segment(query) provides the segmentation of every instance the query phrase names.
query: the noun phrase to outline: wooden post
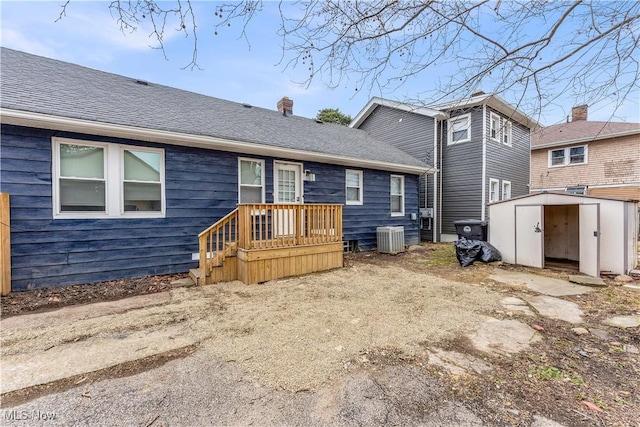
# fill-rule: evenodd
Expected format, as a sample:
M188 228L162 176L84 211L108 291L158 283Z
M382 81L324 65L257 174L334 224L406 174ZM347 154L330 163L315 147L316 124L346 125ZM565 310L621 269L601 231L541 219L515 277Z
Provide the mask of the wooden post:
M0 269L0 295L5 296L11 292L11 255L10 232L10 207L9 194L5 193L0 193Z

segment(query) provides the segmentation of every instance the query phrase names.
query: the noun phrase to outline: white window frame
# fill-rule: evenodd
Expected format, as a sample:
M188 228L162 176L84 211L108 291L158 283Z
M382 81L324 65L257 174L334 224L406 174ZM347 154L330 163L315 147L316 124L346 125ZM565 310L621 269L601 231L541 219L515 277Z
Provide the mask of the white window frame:
M586 195L586 186L575 186L571 187L566 187L565 189L565 193L567 194L582 195Z
M242 157L238 157L238 189L237 198L239 205L241 202L241 187L257 187L257 185L252 185L242 184L241 175L241 165L242 161L244 161L260 163L261 167L261 185L260 183L261 191L261 200L259 203L265 204L265 189L266 177L265 162L263 159L259 159Z
M588 164L588 145L578 145L574 146L561 148L553 148L548 150L548 167L553 168L569 166L575 166L584 165ZM572 148L583 148L584 150L583 154L584 158L584 162L571 162L570 152ZM564 155L562 164L552 165L552 153L556 151L563 151Z
M501 200L507 200L511 198L511 194L512 186L511 181L505 180L502 181L501 190Z
M160 149L138 146L56 137L52 137L52 199L53 219L120 218L164 218L166 210L165 185L165 163L164 150ZM60 148L62 144L102 148L104 152L105 212L62 212L60 208ZM160 211L125 211L124 200L124 150L154 153L160 156L160 167L161 207Z
M490 139L497 142L501 142L501 118L498 114L491 112L490 115L490 131L489 135Z
M405 212L405 180L403 175L390 175L390 190L389 195L390 199L390 212L392 216L404 216ZM399 178L400 182L401 194L391 194L391 181L395 178ZM401 211L395 211L395 212L391 210L392 209L391 198L393 196L401 196L401 201L400 205Z
M460 115L449 119L447 124L448 128L448 138L447 145L453 145L470 141L471 139L471 113ZM468 124L466 128L467 133L467 137L463 139L453 142L453 130L455 123L459 122L465 120L466 120Z
M503 145L510 146L512 146L513 142L513 126L511 121L505 120L503 121L502 134L502 141Z
M500 183L498 179L489 178L489 203L493 203L499 201L500 193L499 194L500 188Z
M345 169L345 201L346 205L363 205L363 171L359 170ZM358 200L348 200L348 188L356 188L347 186L347 174L358 174Z

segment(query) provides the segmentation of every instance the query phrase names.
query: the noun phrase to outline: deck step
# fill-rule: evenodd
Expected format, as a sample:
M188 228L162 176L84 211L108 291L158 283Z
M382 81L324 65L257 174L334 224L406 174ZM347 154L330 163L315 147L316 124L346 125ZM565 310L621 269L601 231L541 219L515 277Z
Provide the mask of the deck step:
M201 272L199 268L189 269L189 276L197 286L200 282Z

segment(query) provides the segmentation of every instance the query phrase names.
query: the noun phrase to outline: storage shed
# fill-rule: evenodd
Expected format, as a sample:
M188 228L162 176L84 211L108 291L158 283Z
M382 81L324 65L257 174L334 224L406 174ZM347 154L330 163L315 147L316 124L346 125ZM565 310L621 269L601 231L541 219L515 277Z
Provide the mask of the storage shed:
M562 265L573 266L581 272L593 276L599 276L601 272L610 272L618 274L625 274L636 267L638 252L637 244L638 228L638 201L545 192L515 198L490 204L488 208L489 216L489 242L501 252L503 260L508 263L541 268L554 265Z

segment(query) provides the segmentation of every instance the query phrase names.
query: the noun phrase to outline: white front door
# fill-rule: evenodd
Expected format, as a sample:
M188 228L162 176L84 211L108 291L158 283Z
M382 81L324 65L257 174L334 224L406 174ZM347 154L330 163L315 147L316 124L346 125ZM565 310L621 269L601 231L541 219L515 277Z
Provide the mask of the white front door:
M278 162L277 161L274 164L274 203L278 204L289 203L298 204L303 202L302 197L302 164Z
M599 237L600 233L599 228L599 204L579 205L579 245L580 249L579 262L579 271L590 276L599 277L600 273L599 264Z
M543 228L544 224L543 215L543 206L517 206L515 208L515 263L521 265L530 266L540 268L544 268L544 258L543 239L544 233Z

